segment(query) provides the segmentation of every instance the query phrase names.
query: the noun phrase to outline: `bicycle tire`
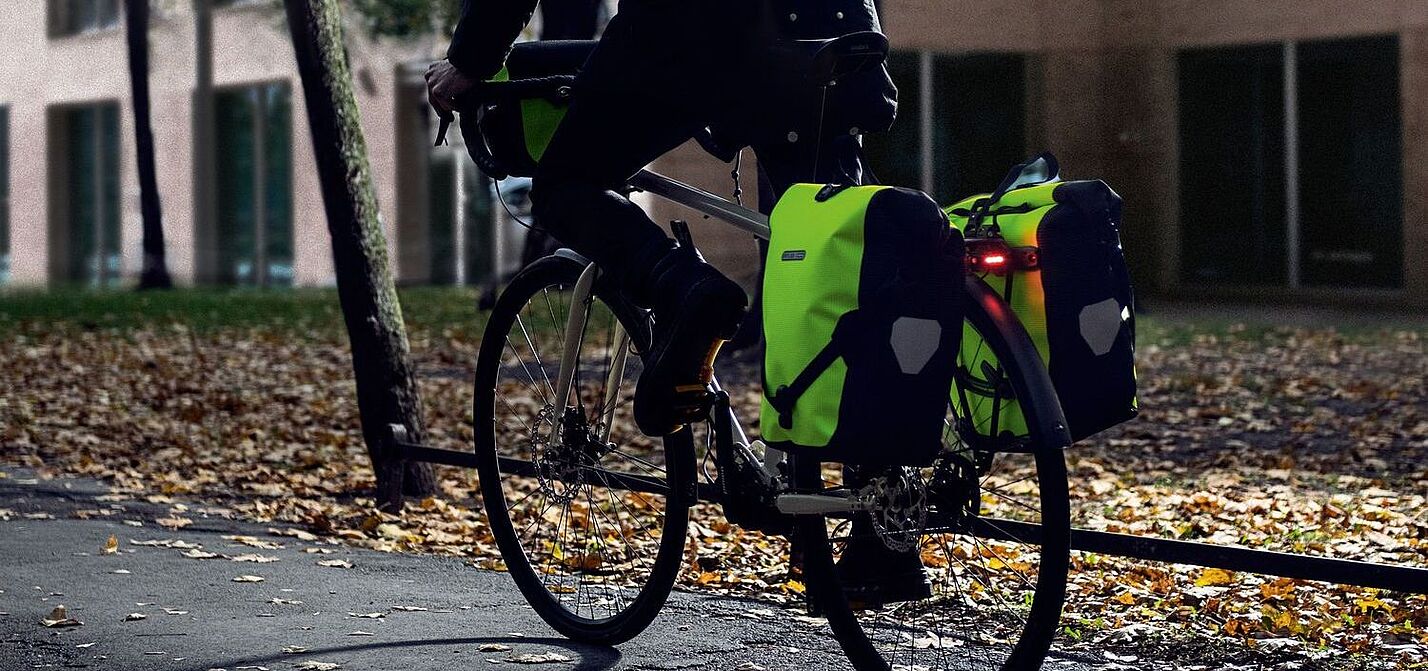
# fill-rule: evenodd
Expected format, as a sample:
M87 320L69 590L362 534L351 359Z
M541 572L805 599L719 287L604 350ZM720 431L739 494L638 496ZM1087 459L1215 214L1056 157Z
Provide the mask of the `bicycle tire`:
M496 427L498 389L505 352L518 350L507 339L516 327L525 332L527 324L517 316L543 292L550 308L548 287L573 287L585 266L572 258L557 255L540 259L518 273L500 296L488 320L477 363L473 413L479 477L487 518L504 562L522 594L541 618L564 636L585 643L611 645L626 641L642 632L658 614L672 588L682 564L689 509L695 499L693 444L688 430L652 443L662 444L665 473L664 511L658 546L649 575L636 596L614 612L596 617L592 607L590 616L582 616L579 596L571 609L568 591L552 591L550 569L532 567L531 558L549 550L524 543L506 497L507 485L520 486L519 478L542 478L546 476L516 473L508 462L504 471ZM592 518L599 537L599 514L593 484L587 483L585 522L588 544ZM635 340L635 350L646 351L647 330L636 328L626 310L624 318L611 311ZM625 538L621 504L611 497L619 538ZM527 523L527 531L545 526L547 512L542 509L534 523ZM523 360L530 383L540 384ZM529 333L524 333L532 353L536 347ZM535 363L543 369L551 364L536 357ZM586 477L578 475L564 481L568 493L571 480ZM551 308L552 324L562 322ZM525 426L541 427L537 419ZM637 362L639 358L631 353L628 361ZM607 587L606 595L620 592ZM604 300L597 285L596 298ZM567 582L557 581L556 585L569 587ZM575 502L581 496L576 485ZM572 510L570 526L576 526ZM563 511L560 524L567 521ZM574 589L585 586L583 580ZM540 481L537 488L548 486Z
M1006 363L1006 371L1018 399L1041 399L1034 403L1022 402L1031 432L1031 454L1025 456L1034 459L1041 507L1041 552L1031 605L1019 636L997 668L1012 671L1040 668L1057 631L1065 598L1070 549L1069 497L1063 448L1072 443L1053 387L1032 341L1005 303L987 285L976 278L969 278L966 320L983 336L999 361ZM975 666L940 666L912 659L915 653L890 655L875 642L846 597L835 565L827 520L821 517L802 517L795 527L804 553L804 568L809 598L827 618L833 633L858 671L885 671L891 668L984 668ZM822 464L806 458L793 457L794 488L804 490L824 487ZM934 638L939 649L944 639Z

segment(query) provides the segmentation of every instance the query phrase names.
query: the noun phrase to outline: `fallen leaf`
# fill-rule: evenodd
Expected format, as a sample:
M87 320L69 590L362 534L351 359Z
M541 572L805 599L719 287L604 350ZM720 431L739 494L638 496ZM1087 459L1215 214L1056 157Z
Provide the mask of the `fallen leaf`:
M1234 574L1226 570L1215 568L1207 568L1195 579L1195 584L1200 587L1229 585L1235 582Z
M246 583L255 583L262 582L266 579L264 577L252 575L241 575L232 579L233 582Z
M140 613L131 613L125 616L122 621L126 622L143 620L147 619L147 615Z
M282 545L278 543L257 538L253 536L239 535L224 535L222 538L239 544L260 549L283 549Z
M345 634L348 636L359 636L357 637L366 636L375 636L375 633L358 630Z
M198 549L190 549L180 554L186 558L198 559L210 559L220 557L220 554Z
M391 608L396 611L415 612L424 612L429 610L427 607L396 605Z
M117 553L119 545L119 543L116 535L111 535L107 540L101 554L108 555L112 555Z
M339 664L335 663L316 661L305 661L295 665L294 668L300 671L334 671L341 668Z
M350 562L346 560L336 559L330 560L320 560L316 562L318 566L327 567L331 567L348 569L353 568L354 565Z
M86 649L91 647L97 644L97 642L89 642L91 643L77 644L76 648L82 649Z
M281 650L283 654L296 654L305 652L309 649L305 646L293 645L286 645Z
M319 540L317 536L309 532L298 529L284 529L268 528L267 531L272 534L293 537L303 541L311 542Z
M550 652L548 653L529 653L507 657L503 661L511 663L527 664L565 663L573 661L573 659L559 653Z
M63 604L54 608L47 617L41 620L41 624L48 628L62 628L82 625L83 623L75 619L68 616L66 608Z
M171 529L176 530L190 526L194 521L190 519L181 517L165 517L156 519L155 522L161 526Z
M385 612L357 613L350 612L346 614L352 618L375 619L384 618L386 614Z
M273 563L281 560L277 557L267 556L251 553L229 557L232 561L237 562L264 563Z
M509 652L512 648L507 645L496 643L483 643L478 648L478 652Z
M270 603L280 605L303 605L304 601L276 597L270 600Z

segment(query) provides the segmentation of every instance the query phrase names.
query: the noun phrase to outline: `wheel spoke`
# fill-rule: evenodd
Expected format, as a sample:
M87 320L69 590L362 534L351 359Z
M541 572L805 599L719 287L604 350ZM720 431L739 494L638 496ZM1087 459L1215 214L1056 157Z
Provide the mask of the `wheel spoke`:
M572 300L576 271L564 261L547 259L518 275L506 292L519 294L526 302L504 295L498 310L491 315L477 376L477 449L484 452L481 481L494 534L513 537L520 552L502 552L507 566L538 614L554 625L575 624L590 632L621 625L615 616L633 609L658 610L682 563L682 549L661 541L667 533L683 539L687 514L672 482L686 467L675 468L667 451L670 440L647 442L634 427L628 414L611 413L632 398L632 366L616 376L619 317L594 295L586 306L579 347L570 352L559 352L568 315L582 304ZM575 362L571 374L573 399L559 400L550 367L567 358ZM602 444L605 418L612 418L611 450ZM523 276L528 274L562 277L549 283ZM572 402L579 410L568 417L563 410ZM634 598L636 592L654 592L653 598ZM601 636L628 636L610 629ZM689 450L687 439L673 441ZM497 473L485 472L495 462ZM504 551L514 547L502 540Z

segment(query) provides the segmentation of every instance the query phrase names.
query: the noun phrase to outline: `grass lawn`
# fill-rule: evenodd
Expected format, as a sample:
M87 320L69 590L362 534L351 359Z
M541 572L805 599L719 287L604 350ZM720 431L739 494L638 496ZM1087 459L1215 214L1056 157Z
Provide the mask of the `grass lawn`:
M97 291L78 289L0 291L0 332L17 328L36 329L128 329L161 327L180 324L199 332L232 329L260 328L330 337L342 334L342 318L336 289L257 290L204 288L167 291ZM472 288L414 287L399 290L405 320L412 331L438 332L450 329L478 338L485 317L476 310L478 291Z

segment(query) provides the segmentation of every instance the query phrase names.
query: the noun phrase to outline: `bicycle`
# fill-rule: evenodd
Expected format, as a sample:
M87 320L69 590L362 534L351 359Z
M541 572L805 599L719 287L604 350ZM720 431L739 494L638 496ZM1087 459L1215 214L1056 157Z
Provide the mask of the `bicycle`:
M521 269L502 292L488 320L477 362L474 406L476 462L487 516L506 568L533 609L559 633L581 642L618 645L650 626L670 593L683 566L690 509L701 499L718 500L730 522L793 539L811 612L824 617L856 669L1038 668L1055 636L1065 595L1071 536L1064 450L1071 443L1056 395L1036 348L1003 297L990 288L974 258L965 285L966 335L958 360L958 386L990 391L990 398L951 394L941 454L922 468L879 469L853 477L809 454L786 454L749 439L727 392L716 379L707 389L708 422L656 440L638 433L630 413L634 381L651 338L652 316L623 300L593 263L566 249ZM895 604L849 603L836 564L850 541L872 538L897 551L918 550L935 591L931 599ZM769 236L768 218L737 204L649 171L641 171L628 186L704 213L764 240ZM817 59L830 78L869 61L865 48L850 54L842 38L822 42ZM999 249L994 229L968 232L970 254ZM1001 408L1020 406L1027 430L1019 435L998 426ZM475 159L494 178L500 167L482 142L475 142ZM715 156L726 153L706 131L696 139ZM686 226L674 227L681 245L694 246ZM531 80L508 85L532 90Z

